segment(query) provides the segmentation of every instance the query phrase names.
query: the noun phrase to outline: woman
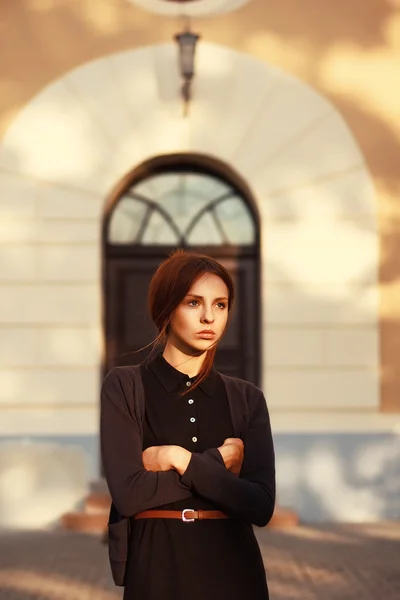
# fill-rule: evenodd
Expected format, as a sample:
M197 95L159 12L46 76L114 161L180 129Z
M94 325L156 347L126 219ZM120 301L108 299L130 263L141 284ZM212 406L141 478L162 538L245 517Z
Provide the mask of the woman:
M234 298L234 283L225 268L210 257L178 250L161 264L154 275L149 287L149 305L152 318L160 333L156 341L161 345L162 351L139 366L146 401L143 422L131 402L135 392L132 385L134 367L115 367L107 375L102 385L101 442L104 471L114 505L120 514L131 519L128 560L126 567L124 600L267 600L268 592L263 562L251 524L265 526L272 517L275 499L274 451L267 408L262 391L249 382L219 374L213 365L217 345L225 330Z

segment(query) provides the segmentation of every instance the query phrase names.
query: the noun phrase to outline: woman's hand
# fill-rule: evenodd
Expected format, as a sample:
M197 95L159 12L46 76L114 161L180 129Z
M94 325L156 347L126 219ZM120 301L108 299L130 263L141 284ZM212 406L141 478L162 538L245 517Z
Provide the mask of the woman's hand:
M166 471L174 469L181 475L185 472L190 461L191 457L191 453L182 447L173 445L164 445L160 446L155 446L147 448L142 454L142 458L144 466L147 471Z
M165 445L160 446L155 446L147 448L142 454L142 458L144 466L147 471L168 471L173 468L171 462L170 450L171 446Z
M244 446L243 441L239 438L227 438L222 446L218 448L218 449L221 454L225 464L226 468L234 474L239 475L242 465L244 457Z

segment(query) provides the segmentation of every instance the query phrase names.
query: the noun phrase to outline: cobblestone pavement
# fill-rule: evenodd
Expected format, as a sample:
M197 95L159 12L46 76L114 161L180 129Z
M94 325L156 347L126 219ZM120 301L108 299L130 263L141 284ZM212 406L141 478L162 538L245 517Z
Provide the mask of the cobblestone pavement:
M295 529L277 531L266 529L256 530L265 562L270 591L271 600L400 600L400 522L368 525L329 525L314 527L301 526ZM13 533L1 532L0 537L0 600L121 600L121 589L113 586L109 576L106 547L100 543L99 537L67 532L25 532Z

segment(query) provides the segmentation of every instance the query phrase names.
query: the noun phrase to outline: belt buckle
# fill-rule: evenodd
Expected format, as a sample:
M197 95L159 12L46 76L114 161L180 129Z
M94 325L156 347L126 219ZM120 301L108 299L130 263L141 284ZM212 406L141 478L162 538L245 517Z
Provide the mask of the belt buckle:
M194 512L194 509L189 509L191 508L182 510L182 521L185 522L193 522L196 520L193 518L186 518L185 512Z

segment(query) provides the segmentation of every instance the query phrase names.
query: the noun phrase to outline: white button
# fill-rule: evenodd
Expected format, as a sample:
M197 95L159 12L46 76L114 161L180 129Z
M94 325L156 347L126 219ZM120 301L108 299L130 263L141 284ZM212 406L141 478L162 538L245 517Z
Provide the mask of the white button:
M196 420L193 416L191 419L190 417L190 422L194 423Z
M197 437L192 437L192 441L195 442L197 442Z
M188 402L189 404L193 404L194 402L194 400L193 399L189 399Z
M187 387L190 387L191 386L191 382L189 381L187 381L186 384Z

